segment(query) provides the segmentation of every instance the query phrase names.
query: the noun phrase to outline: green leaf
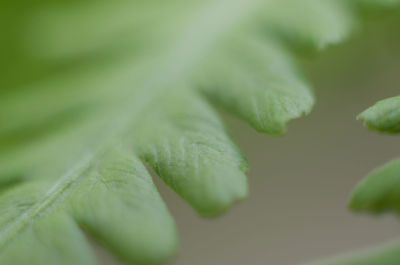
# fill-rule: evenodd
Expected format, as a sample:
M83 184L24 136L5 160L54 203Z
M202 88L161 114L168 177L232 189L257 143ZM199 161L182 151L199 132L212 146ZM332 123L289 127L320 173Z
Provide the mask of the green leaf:
M321 49L331 44L335 44L344 40L350 33L354 26L355 20L351 4L347 1L331 1L305 0L299 1L273 1L270 5L268 9L262 10L265 12L264 20L267 27L276 27L275 33L293 41L311 46L317 49Z
M281 134L285 132L286 123L290 120L310 112L314 99L313 95L310 89L300 76L290 56L285 50L282 44L274 41L250 36L243 40L233 39L228 47L222 47L208 57L205 57L203 71L198 71L198 82L201 89L214 103L237 115L246 121L259 131L271 134Z
M340 256L326 261L321 261L312 263L309 265L379 265L396 265L400 263L400 242L393 242L388 244L358 252Z
M175 229L173 221L155 187L150 176L140 161L130 153L121 149L110 152L97 154L96 159L86 158L96 162L86 163L61 178L54 184L41 181L29 182L6 191L0 198L1 212L0 225L1 229L0 246L1 253L0 258L0 264L28 264L37 265L46 263L57 264L96 264L94 259L82 234L77 227L76 222L101 243L106 246L122 259L135 264L153 264L170 257L176 245Z
M398 213L400 209L400 159L392 161L370 173L355 189L352 194L350 202L350 207L355 210L361 211L369 211L377 213L385 212L389 211Z
M376 8L379 7L390 7L397 6L400 2L399 0L359 0L357 1L361 3L360 4L368 6L371 5Z
M178 96L167 102L162 102L143 117L141 130L137 131L134 137L137 141L137 151L145 161L149 163L160 177L171 187L198 210L202 215L215 215L227 208L231 203L246 196L247 192L247 185L244 173L248 167L245 159L227 135L224 128L209 105L193 93L187 93L187 89L183 88L172 94ZM157 130L153 130L153 125L157 123Z
M147 163L163 180L202 215L211 216L219 214L232 204L247 195L247 185L244 173L248 168L245 158L233 143L209 102L242 118L259 131L275 134L284 133L287 122L309 112L313 104L313 92L298 72L293 57L286 46L305 44L318 48L342 40L352 28L354 18L351 7L346 1L328 0L288 1L234 0L202 1L172 0L136 1L120 0L64 1L36 0L32 2L5 0L0 12L2 37L0 44L0 69L3 74L0 83L0 263L13 265L28 264L97 264L83 234L82 229L118 257L129 264L160 264L173 256L177 245L175 226L143 163Z
M400 160L397 159L371 172L355 189L351 197L350 206L355 210L364 210L374 212L384 212L388 211L399 212L400 206L400 175ZM366 127L384 133L400 133L400 95L380 101L359 115L358 119L364 120Z
M391 98L385 99L378 102L373 106L369 108L358 116L358 119L363 120L368 128L381 132L386 133L400 133L400 96L396 96Z

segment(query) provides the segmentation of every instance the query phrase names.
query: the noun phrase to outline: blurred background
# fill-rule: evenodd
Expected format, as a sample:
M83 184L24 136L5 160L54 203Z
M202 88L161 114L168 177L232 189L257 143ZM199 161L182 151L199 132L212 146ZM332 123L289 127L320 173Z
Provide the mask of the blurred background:
M311 114L290 124L287 135L279 137L258 134L244 123L228 115L223 115L234 138L248 158L251 169L249 173L250 195L248 199L235 206L218 219L202 219L183 201L155 177L159 189L177 223L181 242L180 254L172 264L179 265L244 265L289 265L302 263L375 245L400 237L400 225L394 216L372 216L351 213L347 208L347 201L352 188L372 169L400 155L400 137L377 134L366 130L356 116L379 99L400 94L400 15L393 14L379 19L370 18L369 22L353 34L353 38L341 45L333 47L317 55L306 54L301 56L308 78L315 88L318 102ZM104 264L120 264L105 252L97 248Z

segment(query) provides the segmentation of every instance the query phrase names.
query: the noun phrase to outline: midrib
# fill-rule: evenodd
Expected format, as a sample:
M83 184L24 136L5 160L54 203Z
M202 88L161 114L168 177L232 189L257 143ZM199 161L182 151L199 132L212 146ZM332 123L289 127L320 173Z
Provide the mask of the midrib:
M161 63L155 64L155 72L140 85L141 89L135 89L134 95L123 106L118 113L131 113L131 115L119 115L120 118L113 131L108 137L107 145L111 148L115 138L122 135L145 110L152 106L151 102L158 98L165 91L161 91L168 86L184 78L196 63L208 50L215 43L236 26L253 14L262 0L222 0L218 1L211 1L195 14L179 38L162 59ZM77 186L92 168L92 162L98 160L103 153L104 146L103 144L91 154L86 154L72 171L59 179L43 197L44 198L23 213L13 222L0 230L0 251L4 250L7 245L20 233L57 204L63 201L73 188ZM131 71L126 71L128 81ZM138 103L132 106L130 102ZM140 97L140 101L134 99ZM158 77L153 80L153 76Z

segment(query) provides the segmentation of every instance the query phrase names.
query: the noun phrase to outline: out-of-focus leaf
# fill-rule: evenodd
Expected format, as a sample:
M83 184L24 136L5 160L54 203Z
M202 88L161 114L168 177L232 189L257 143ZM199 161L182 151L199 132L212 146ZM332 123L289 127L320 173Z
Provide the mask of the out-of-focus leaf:
M370 173L355 189L351 197L350 205L352 209L357 210L376 212L378 213L382 212L391 211L397 213L400 211L400 159L392 161Z
M378 102L373 106L369 108L358 116L358 119L363 120L368 128L381 132L386 133L400 133L400 96L396 96L391 98L385 99Z

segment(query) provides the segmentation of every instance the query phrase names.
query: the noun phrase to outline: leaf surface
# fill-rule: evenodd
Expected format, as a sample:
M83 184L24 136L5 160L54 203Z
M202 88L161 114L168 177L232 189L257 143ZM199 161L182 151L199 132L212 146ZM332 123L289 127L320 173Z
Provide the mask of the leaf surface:
M355 189L351 197L350 205L352 209L382 213L380 212L392 211L398 213L400 209L400 159L392 161L370 173Z
M359 115L357 118L364 121L366 126L370 129L385 133L400 133L400 96L396 96L391 98L385 99L378 102L373 106L369 108Z
M247 195L247 185L244 173L248 168L246 160L232 141L209 102L238 116L260 131L278 135L285 131L287 122L309 112L314 100L312 91L297 69L289 47L304 44L319 48L340 41L351 31L355 17L348 2L335 0L279 1L244 0L192 1L174 0L130 1L124 0L64 1L36 0L32 2L4 0L5 8L0 8L1 26L4 40L0 45L2 77L0 81L0 264L78 264L98 264L81 230L83 230L121 259L130 264L159 264L169 259L175 251L177 243L175 226L143 163L147 163L163 180L203 216L216 216Z

